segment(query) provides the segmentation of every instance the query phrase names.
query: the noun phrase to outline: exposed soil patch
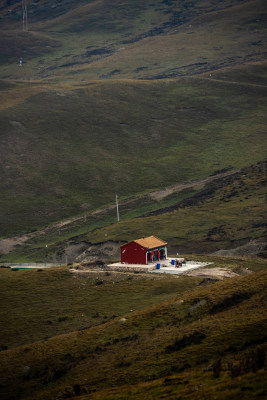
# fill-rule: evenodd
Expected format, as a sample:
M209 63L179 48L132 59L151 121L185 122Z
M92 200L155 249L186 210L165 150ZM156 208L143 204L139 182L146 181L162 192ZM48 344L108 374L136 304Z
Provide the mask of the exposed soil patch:
M107 242L89 245L89 247L81 254L75 259L76 262L80 262L87 263L94 262L98 260L109 260L112 258L119 258L120 256L120 246L126 242L123 242L107 241Z
M74 242L69 241L68 243L67 241L65 248L57 252L52 258L53 262L62 262L71 263L75 262L77 256L82 253L85 249L87 249L89 244L85 242L76 243Z
M239 275L239 274L230 270L223 268L216 267L214 268L201 268L194 270L186 275L193 276L194 276L206 278L215 278L221 280L225 278L231 278Z
M63 249L54 254L53 259L52 257L53 262L82 263L89 266L90 268L94 265L99 263L109 262L120 257L120 246L125 242L109 241L101 243L92 244L88 242L84 241L76 243L75 241L68 241Z
M20 245L32 237L31 234L25 234L25 235L8 238L0 240L0 254L7 254L14 250L15 247Z
M233 249L216 251L213 255L235 257L236 257L259 256L263 258L267 258L267 242L263 240L252 240L247 243L241 246L237 247Z
M191 181L167 187L161 190L153 191L155 192L150 193L150 197L154 200L158 200L159 201L168 196L174 193L182 191L185 189L191 188L192 189L199 190L203 189L206 184L220 178L231 175L236 174L234 173L241 171L238 169L234 169L236 170L232 170L214 175L212 175L206 178Z

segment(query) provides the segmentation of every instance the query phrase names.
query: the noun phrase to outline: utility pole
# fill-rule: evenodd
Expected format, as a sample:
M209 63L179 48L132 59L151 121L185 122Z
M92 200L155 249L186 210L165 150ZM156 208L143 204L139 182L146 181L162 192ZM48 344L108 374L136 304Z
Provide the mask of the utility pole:
M22 6L23 22L23 31L27 31L28 29L28 25L27 8L27 0L22 0Z
M117 215L117 219L119 223L119 213L118 202L118 198L116 193L116 201Z

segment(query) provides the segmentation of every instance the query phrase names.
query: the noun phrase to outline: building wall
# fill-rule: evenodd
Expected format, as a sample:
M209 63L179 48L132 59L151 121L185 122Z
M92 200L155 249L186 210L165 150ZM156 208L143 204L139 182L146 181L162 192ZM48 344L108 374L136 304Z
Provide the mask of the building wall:
M131 242L126 244L121 247L121 263L138 264L147 264L147 260L146 256L147 250L138 244L134 242Z

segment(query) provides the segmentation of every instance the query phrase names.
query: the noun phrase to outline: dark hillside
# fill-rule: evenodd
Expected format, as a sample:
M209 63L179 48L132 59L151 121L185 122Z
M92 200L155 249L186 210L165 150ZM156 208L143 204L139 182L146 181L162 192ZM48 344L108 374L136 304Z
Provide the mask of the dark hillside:
M75 31L81 31L88 30L93 31L100 30L104 30L109 26L110 31L122 30L129 31L135 20L143 23L143 27L150 28L143 19L146 14L150 14L152 25L156 22L160 24L160 15L166 22L159 27L162 29L172 26L179 26L197 16L226 9L247 2L243 0L207 1L198 1L194 0L189 3L182 0L174 1L156 0L143 2L139 0L132 2L128 0L116 0L111 3L107 0L102 1L96 0L45 0L29 1L27 3L29 26L34 26L41 22L44 23L41 27L53 27L61 30L62 25L66 27L66 30ZM1 25L5 29L11 30L14 25L19 25L22 21L22 15L21 0L9 0L0 6Z
M265 390L264 373L266 342L266 273L262 271L247 276L239 277L208 285L202 285L186 292L177 291L176 295L163 302L124 315L124 319L118 318L98 326L70 333L1 352L0 357L1 399L8 399L55 399L63 398L106 399L151 399L163 396L169 399L177 399L177 395L192 399L198 398L215 399L251 399L251 393L262 399ZM128 281L121 284L131 287L132 283ZM185 277L185 281L193 278Z
M25 3L27 4L28 16L29 24L31 25L37 22L45 21L53 19L61 15L66 13L72 9L79 7L87 3L93 2L93 0L35 0L31 1L27 0ZM22 26L22 4L21 0L7 0L2 2L0 6L0 23L4 29L8 29L11 30L15 26Z
M10 63L18 63L21 56L23 61L25 56L27 60L37 57L46 55L48 53L53 51L61 45L59 40L53 39L49 36L42 33L32 32L5 31L1 32L0 41L0 64L10 65Z

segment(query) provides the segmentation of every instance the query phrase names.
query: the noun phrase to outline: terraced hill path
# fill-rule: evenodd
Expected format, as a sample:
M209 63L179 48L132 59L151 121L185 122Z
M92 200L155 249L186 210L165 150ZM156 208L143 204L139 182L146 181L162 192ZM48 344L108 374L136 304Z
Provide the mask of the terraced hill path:
M67 219L48 226L48 227L25 234L12 237L6 238L0 240L0 254L7 254L14 250L18 246L35 237L46 234L51 230L57 229L88 217L103 213L116 208L116 203L108 206L97 209L89 213L77 216L72 217ZM150 193L142 196L142 198L149 198L153 200L159 201L170 195L174 193L179 193L179 192L189 188L196 190L201 190L206 184L218 179L223 178L227 176L233 175L238 172L240 172L240 169L234 169L229 171L228 171L209 176L205 178L193 180L186 182L173 185L167 187L163 189L157 190ZM131 198L120 202L121 205L129 204L137 200L137 196L132 196Z

